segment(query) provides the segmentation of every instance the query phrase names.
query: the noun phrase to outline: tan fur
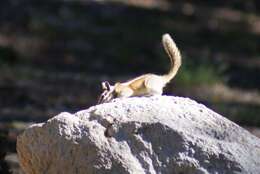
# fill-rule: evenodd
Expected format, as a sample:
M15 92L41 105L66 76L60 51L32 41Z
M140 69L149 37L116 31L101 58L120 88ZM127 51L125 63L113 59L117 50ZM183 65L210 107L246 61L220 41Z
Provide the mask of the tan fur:
M104 82L103 81L102 86L106 86L99 100L99 104L100 103L108 102L114 98L122 98L134 96L142 96L161 95L166 84L177 74L178 70L181 65L181 56L179 50L169 34L164 34L162 37L162 43L166 52L169 57L171 62L171 66L170 70L167 74L163 75L149 74L142 75L126 82L122 83L117 83L113 86L110 86L108 82Z

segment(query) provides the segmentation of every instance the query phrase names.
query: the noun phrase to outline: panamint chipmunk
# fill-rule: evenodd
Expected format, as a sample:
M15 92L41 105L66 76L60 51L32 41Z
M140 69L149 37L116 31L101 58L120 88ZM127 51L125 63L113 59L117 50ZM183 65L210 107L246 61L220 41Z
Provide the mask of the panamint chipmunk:
M102 81L102 86L103 92L99 98L98 104L99 103L103 103L108 102L115 98L123 98L135 96L144 96L161 95L166 84L170 82L171 79L173 79L181 65L181 56L179 50L176 45L175 43L169 34L164 34L162 37L162 43L165 50L169 57L171 62L171 66L170 70L167 74L163 75L149 74L145 74L135 78L123 83L119 82L115 83L112 87L107 81L103 82Z

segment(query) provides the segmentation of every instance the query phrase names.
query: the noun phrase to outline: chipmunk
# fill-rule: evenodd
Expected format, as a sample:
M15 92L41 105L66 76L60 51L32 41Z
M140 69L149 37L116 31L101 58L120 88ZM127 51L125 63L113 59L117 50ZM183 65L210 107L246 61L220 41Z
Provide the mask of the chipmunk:
M181 56L180 52L175 43L169 34L165 33L162 37L162 43L165 50L169 57L171 62L171 66L170 70L167 74L163 75L149 74L145 74L135 78L123 83L118 82L113 85L113 86L108 83L110 82L104 81L106 82L102 82L102 86L103 92L100 96L98 102L99 103L103 103L108 102L115 98L125 98L135 96L144 96L161 95L166 84L170 82L175 76L177 74L178 70L181 65Z

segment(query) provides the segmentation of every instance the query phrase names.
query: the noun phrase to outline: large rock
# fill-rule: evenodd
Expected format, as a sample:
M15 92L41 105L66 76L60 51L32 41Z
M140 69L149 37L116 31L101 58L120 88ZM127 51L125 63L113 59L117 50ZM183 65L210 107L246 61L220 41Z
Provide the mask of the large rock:
M32 125L19 136L17 142L17 149L21 165L24 171L28 174L90 174L94 173L101 174L105 173L158 174L226 174L241 173L260 174L260 140L239 126L207 108L203 105L186 98L161 96L156 97L145 97L139 98L117 99L110 103L94 106L88 109L75 114L63 113L51 119L44 123Z

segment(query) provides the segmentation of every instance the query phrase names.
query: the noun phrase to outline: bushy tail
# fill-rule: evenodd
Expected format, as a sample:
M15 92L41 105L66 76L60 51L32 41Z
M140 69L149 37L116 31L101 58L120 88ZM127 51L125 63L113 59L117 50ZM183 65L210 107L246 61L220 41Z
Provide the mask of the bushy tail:
M162 36L162 43L164 48L170 59L171 63L171 68L168 74L163 75L164 78L166 83L167 83L177 74L178 70L181 65L181 56L180 52L175 43L169 34L168 35L167 33Z

